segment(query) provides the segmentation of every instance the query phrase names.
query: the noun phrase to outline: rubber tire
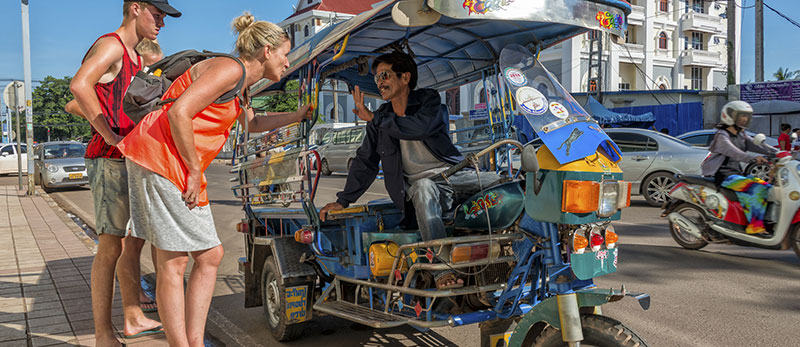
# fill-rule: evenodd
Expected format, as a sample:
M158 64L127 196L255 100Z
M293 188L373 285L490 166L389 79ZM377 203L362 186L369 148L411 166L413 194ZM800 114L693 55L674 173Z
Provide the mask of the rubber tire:
M321 173L326 176L330 176L332 173L332 172L329 168L327 159L322 159L321 164Z
M48 193L52 193L53 191L53 189L47 186L47 183L40 177L41 186L44 192Z
M659 172L652 174L645 179L642 184L642 193L647 203L652 206L657 207L661 207L671 199L667 195L664 201L659 202L651 198L648 193L648 186L657 178L664 178L669 180L673 183L666 189L671 189L677 183L675 179L673 174L666 172Z
M612 318L596 315L581 315L582 330L584 339L580 345L584 345L607 347L621 346L630 347L644 347L648 346L646 342L634 332L620 322ZM563 342L560 330L548 325L536 338L531 346L544 347L568 346Z
M797 256L800 257L800 224L794 224L793 227L792 234L791 232L790 237L792 241L792 248Z
M706 241L698 239L696 242L692 242L685 240L676 234L675 227L671 221L669 221L669 228L670 234L675 241L681 246L686 249L694 250L698 250L704 247L708 244ZM701 216L704 215L704 211L700 210L700 208L696 206L689 203L683 202L674 208L672 212L679 212L686 209L692 209L699 213ZM703 222L705 225L705 218Z
M278 270L273 256L268 256L265 261L262 272L261 281L262 288L261 288L263 308L266 321L272 335L276 340L282 342L294 340L302 333L303 323L297 324L287 325L285 311L286 303L283 295L285 288L281 275ZM279 307L277 308L277 323L271 317L270 311L272 307L268 298L270 282L273 282L273 289L276 293Z

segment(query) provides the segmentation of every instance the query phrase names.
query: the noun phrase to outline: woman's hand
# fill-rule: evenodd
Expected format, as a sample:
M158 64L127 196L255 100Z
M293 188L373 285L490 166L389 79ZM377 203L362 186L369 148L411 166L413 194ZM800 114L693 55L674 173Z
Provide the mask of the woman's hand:
M309 103L300 107L299 107L295 114L295 118L297 122L308 119L312 119L313 115L313 109L314 111L313 103Z
M182 195L182 197L187 206L190 210L197 206L199 201L199 196L201 189L202 172L199 170L190 170L187 178L186 185L186 189Z
M756 163L761 164L766 164L770 162L765 158L766 157L761 156L757 156L755 159Z

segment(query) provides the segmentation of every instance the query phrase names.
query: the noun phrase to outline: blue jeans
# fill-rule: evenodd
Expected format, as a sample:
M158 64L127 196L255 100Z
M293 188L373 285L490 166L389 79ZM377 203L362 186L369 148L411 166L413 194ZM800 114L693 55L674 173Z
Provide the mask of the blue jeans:
M478 172L467 170L462 170L445 180L438 174L430 178L421 179L416 182L407 190L406 199L412 202L416 213L416 218L423 242L447 237L444 224L443 215L445 213L448 219L452 218L452 212L456 206L481 190L497 183L501 177L493 172ZM479 183L478 174L480 178Z

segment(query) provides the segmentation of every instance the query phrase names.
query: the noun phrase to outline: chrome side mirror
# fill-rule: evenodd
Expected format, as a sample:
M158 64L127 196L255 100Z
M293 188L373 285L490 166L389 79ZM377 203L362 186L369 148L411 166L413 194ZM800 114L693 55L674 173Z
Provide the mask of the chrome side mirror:
M536 149L533 145L529 144L524 146L521 156L521 166L524 171L532 173L536 173L539 169L538 160L536 156Z
M753 137L753 143L759 146L763 146L762 145L766 139L766 137L763 133L759 133Z

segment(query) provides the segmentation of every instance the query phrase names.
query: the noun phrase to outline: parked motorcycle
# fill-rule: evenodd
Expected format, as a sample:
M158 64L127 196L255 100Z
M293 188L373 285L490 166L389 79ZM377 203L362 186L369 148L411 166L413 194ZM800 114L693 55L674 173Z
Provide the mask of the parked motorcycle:
M800 258L800 199L800 161L794 160L788 152L781 152L770 159L772 167L772 185L769 191L764 221L766 232L759 234L749 234L745 232L748 222L742 205L733 190L716 185L713 178L700 176L677 175L678 182L670 193L672 200L665 205L662 215L668 217L671 235L678 244L687 249L698 250L710 243L724 243L778 250L792 249ZM763 140L763 135L756 136L755 141Z

